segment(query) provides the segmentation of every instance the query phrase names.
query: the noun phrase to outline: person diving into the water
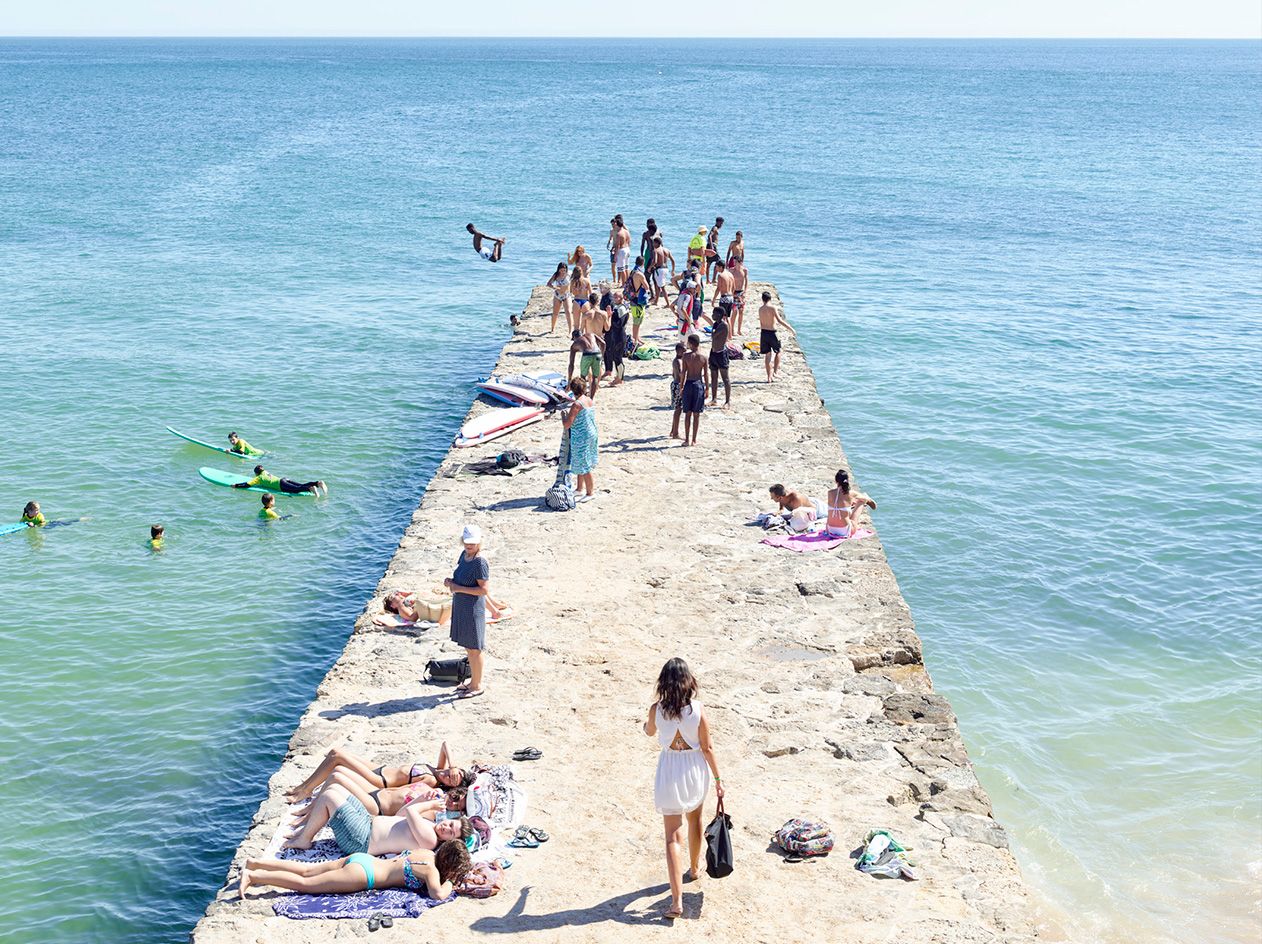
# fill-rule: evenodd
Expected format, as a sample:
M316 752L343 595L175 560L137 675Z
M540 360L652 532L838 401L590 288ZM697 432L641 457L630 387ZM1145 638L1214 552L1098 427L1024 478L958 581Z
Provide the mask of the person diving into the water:
M473 248L485 259L491 262L497 262L501 259L505 239L493 237L479 231L471 223L466 226L467 231L473 235Z

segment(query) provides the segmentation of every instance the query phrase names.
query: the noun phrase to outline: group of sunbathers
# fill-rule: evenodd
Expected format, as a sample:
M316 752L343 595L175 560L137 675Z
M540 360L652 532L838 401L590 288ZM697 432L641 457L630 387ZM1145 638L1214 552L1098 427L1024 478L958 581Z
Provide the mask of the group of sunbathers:
M386 765L372 766L370 762L342 748L330 750L312 775L285 795L291 803L306 803L292 819L284 848L310 849L321 830L327 825L345 857L317 863L280 859L252 859L245 862L240 875L240 896L254 885L270 885L311 894L340 893L379 888L408 888L444 900L471 869L470 849L477 844L475 825L471 822L469 792L480 772L494 768L455 766L443 742L435 764ZM490 815L492 810L479 808L478 813Z
M778 517L786 522L789 530L796 532L816 530L816 523L820 517L825 517L825 525L821 532L830 537L849 538L855 533L858 511L865 506L875 511L877 504L873 499L858 490L852 491L848 471L839 469L835 476L835 487L829 490L826 504L809 498L778 483L770 486L769 493L780 509Z

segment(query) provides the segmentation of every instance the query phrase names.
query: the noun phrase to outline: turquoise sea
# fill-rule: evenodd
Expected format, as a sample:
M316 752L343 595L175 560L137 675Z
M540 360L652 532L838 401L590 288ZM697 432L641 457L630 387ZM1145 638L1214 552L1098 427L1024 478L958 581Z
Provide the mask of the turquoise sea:
M778 283L863 487L879 500L878 527L924 638L930 670L958 711L967 741L1031 884L1083 941L1256 942L1262 923L1262 493L1262 46L1255 42L54 41L0 40L0 430L0 521L15 520L29 498L66 527L0 537L0 937L20 943L182 941L217 886L298 718L379 576L417 499L528 292L577 241L601 250L611 213L657 218L675 250L718 213L746 234L752 276ZM263 527L256 499L203 484L196 467L234 463L169 436L165 424L213 438L237 428L284 474L328 479L328 500L281 499L291 519ZM477 260L462 229L470 219L510 240L498 267ZM145 544L152 521L167 525L167 548L155 554Z

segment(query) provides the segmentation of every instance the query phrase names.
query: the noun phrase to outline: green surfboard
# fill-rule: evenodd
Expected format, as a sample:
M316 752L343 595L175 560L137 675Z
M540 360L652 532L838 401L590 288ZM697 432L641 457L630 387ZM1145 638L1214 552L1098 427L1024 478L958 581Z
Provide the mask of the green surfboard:
M195 438L182 433L167 425L167 431L190 443L228 455L240 459L251 459L261 455L267 455L263 452L251 454L246 454L234 452L227 448L221 447Z
M208 467L202 467L198 469L200 477L213 484L229 487L249 481L252 476L246 476L231 472ZM282 492L277 489L269 489L258 486L253 486L246 489L238 489L238 491L244 491L300 497L315 497L313 492L288 493Z

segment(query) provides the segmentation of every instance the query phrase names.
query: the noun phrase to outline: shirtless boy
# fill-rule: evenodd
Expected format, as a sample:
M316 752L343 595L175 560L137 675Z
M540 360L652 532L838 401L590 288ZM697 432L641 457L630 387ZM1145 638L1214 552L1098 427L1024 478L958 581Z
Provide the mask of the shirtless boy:
M782 326L791 334L796 336L794 330L771 303L771 293L764 291L761 296L763 303L759 310L760 333L760 351L764 354L767 382L771 383L780 370L781 344L777 332L777 326Z
M624 281L630 270L630 252L631 236L623 221L623 217L619 214L614 218L617 228L612 238L612 246L613 258L612 267L614 271L613 276L615 282Z
M745 305L745 293L748 286L748 273L742 261L738 259L732 259L727 266L727 271L733 279L733 295L732 318L731 322L734 334L740 336L743 332L743 316Z
M653 260L650 270L654 292L652 302L656 303L660 300L663 307L670 307L669 299L666 286L674 275L676 266L673 256L663 244L661 236L657 235L653 239ZM669 274L666 268L669 262Z
M473 248L485 259L491 262L498 262L502 256L503 247L506 240L490 236L479 231L471 223L466 226L467 231L473 235Z
M725 262L719 261L715 265L715 272L716 292L718 296L717 305L730 317L734 304L734 294L735 280L732 274L726 270Z
M683 356L680 367L682 383L681 394L681 407L684 419L684 446L696 445L700 418L705 406L706 392L709 380L709 368L707 360L699 353L700 339L695 333L688 337L688 350Z
M711 336L711 347L708 359L710 374L711 406L717 405L717 395L720 376L722 380L725 394L724 410L731 408L731 386L729 376L729 365L730 357L726 349L729 336L729 331L727 315L722 308L716 307L713 311L713 328Z

